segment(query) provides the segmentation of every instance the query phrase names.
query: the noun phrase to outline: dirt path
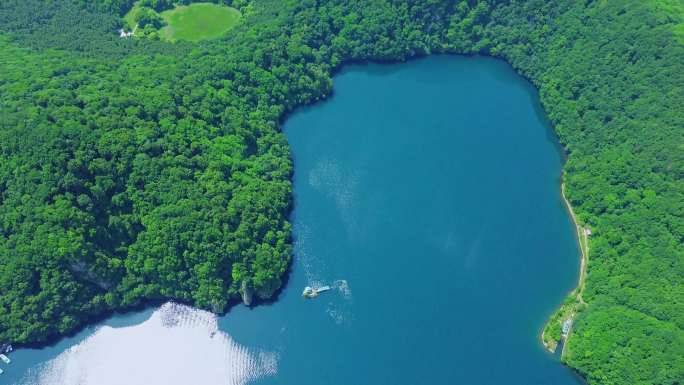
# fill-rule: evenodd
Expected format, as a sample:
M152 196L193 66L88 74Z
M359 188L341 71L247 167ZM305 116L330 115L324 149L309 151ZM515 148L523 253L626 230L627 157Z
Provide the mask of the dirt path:
M590 230L581 226L568 200L565 195L565 183L561 182L561 193L563 200L576 228L578 242L579 242L581 253L580 274L576 297L579 303L586 304L582 296L584 290L589 249L589 240Z

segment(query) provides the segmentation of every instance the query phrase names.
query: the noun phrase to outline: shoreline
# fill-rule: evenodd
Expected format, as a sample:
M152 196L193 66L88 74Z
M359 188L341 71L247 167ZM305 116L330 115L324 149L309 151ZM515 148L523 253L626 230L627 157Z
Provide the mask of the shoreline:
M576 228L577 238L580 248L580 273L578 285L572 292L576 292L576 297L581 304L585 304L585 303L582 297L586 276L586 269L588 261L589 243L589 237L590 233L588 228L582 226L578 220L570 203L565 194L565 182L561 181L561 196L569 213L575 227Z
M556 346L551 346L547 341L546 335L547 327L553 322L558 322L554 319L558 314L565 315L569 313L569 317L564 318L573 320L576 314L576 310L577 305L587 305L583 299L582 294L584 290L587 272L586 271L588 261L590 229L581 225L565 193L565 183L564 179L565 173L563 172L561 176L560 190L562 199L565 207L570 216L576 231L576 237L580 250L580 264L578 284L568 295L564 301L552 315L550 319L545 323L540 336L543 345L548 352L555 353L558 345L560 341L556 341ZM561 337L563 342L560 357L564 355L568 340L572 332L572 322L566 336ZM573 298L575 303L565 303L568 298Z
M433 52L415 52L393 59L381 59L343 60L336 66L330 69L331 79L355 65L379 64L384 65L395 65L434 56L456 56L470 58L485 57L500 61L511 67L516 74L529 82L533 89L538 93L539 87L536 80L518 69L505 57L501 55L478 51L458 51L441 50ZM54 346L65 338L73 337L87 328L102 322L115 315L123 315L156 307L166 302L170 301L189 306L196 307L192 302L172 297L146 299L135 305L112 309L87 317L84 322L73 330L62 334L54 334L39 342L19 343L13 343L16 349L41 349ZM582 304L586 304L582 299L588 254L588 237L584 232L584 228L580 225L570 203L565 195L565 171L561 171L560 191L562 199L575 227L580 250L580 273L578 285L568 294ZM253 304L245 305L241 297L231 298L224 311L218 313L209 309L195 308L202 310L207 310L221 317L229 313L231 309L242 304L250 308L258 307L263 304L271 304L277 301L282 291L286 289L294 261L294 255L290 255L292 259L288 262L286 271L281 278L281 285L269 299L259 299L255 298ZM330 98L335 93L334 86L320 98L297 106L290 110L285 110L278 119L278 125L282 133L282 125L292 114L295 110L308 108ZM549 132L555 136L554 145L557 146L563 158L568 157L564 146L559 140L553 124L549 122ZM543 325L540 335L543 346L550 352L554 352L545 341L545 328L551 321L547 321ZM562 302L551 315L558 314L566 305ZM546 110L539 100L542 113L546 116ZM292 213L294 208L289 208L288 221ZM293 175L288 180L293 183Z

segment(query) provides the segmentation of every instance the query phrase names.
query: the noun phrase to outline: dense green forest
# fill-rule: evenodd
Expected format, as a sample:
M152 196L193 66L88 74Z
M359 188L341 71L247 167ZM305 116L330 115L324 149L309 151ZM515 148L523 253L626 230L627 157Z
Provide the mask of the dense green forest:
M567 153L565 168L566 193L582 224L592 229L586 284L563 360L594 384L680 384L684 382L684 109L684 3L680 0L488 0L254 0L233 5L244 8L244 22L220 39L193 44L117 38L122 18L134 3L130 0L6 0L0 3L0 342L39 343L73 331L99 315L156 300L173 298L221 313L240 295L270 298L281 284L292 254L290 225L292 164L288 145L278 127L290 110L324 98L332 92L332 76L345 62L396 61L433 53L485 54L503 58L538 87L543 105Z

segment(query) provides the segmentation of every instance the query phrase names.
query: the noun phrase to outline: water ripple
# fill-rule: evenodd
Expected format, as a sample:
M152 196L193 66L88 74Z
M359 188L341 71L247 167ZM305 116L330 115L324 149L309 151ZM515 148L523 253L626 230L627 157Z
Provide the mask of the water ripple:
M219 330L216 315L174 303L167 303L154 312L150 319L140 324L121 328L104 326L80 343L68 349L54 359L36 368L22 381L23 385L167 385L201 384L206 385L242 385L262 377L276 375L278 367L278 357L276 353L256 350L237 344L229 335Z

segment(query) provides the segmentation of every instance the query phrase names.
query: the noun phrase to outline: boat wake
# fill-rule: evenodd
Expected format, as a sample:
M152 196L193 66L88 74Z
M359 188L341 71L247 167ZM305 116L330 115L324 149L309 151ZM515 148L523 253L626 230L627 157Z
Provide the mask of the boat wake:
M336 280L335 282L334 280L332 287L338 290L344 299L351 300L352 296L352 293L347 281L345 280Z
M356 236L358 231L358 227L357 218L352 214L357 203L358 199L359 177L358 173L353 172L349 173L345 173L341 167L339 161L335 159L320 159L314 168L310 171L308 181L310 186L318 192L322 194L335 205L349 235Z

